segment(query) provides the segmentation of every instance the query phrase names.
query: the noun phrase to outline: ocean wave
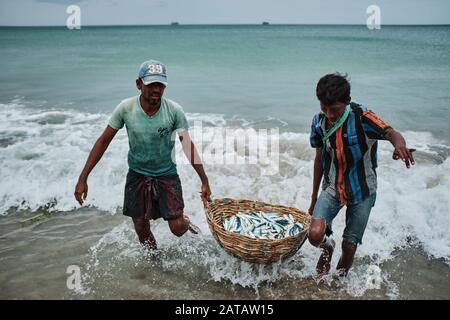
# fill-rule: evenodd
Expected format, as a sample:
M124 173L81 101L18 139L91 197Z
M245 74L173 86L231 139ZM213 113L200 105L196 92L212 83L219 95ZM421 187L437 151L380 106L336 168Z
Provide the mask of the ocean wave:
M108 115L56 110L38 110L16 101L0 105L0 120L3 124L0 133L0 157L1 161L0 176L3 182L0 187L0 214L5 215L13 208L35 211L45 206L49 211L69 211L79 207L73 195L75 185L93 144L108 122ZM391 160L392 146L387 142L380 142L377 199L358 255L371 257L376 263L391 258L396 248L405 248L413 242L421 245L430 257L443 258L450 265L450 236L448 232L450 199L448 195L450 184L447 174L450 170L449 146L428 132L406 131L404 135L411 147L417 148L416 165L407 170L402 162ZM309 147L309 134L284 131L279 134L279 173L272 175L261 175L263 164L219 164L205 163L214 197L248 198L296 207L305 210L309 207L312 181L314 151ZM128 142L125 130L121 130L89 177L89 191L86 205L115 213L121 209L127 165ZM183 186L186 209L205 232L209 233L198 194L200 184L195 172L189 165L180 163L178 168ZM215 114L188 114L189 121L193 124L197 121L207 122L201 129L207 136L219 127L236 129L236 119L228 121L224 116ZM338 242L345 224L345 214L341 212L333 223ZM215 141L209 141L202 148L206 149ZM181 151L178 149L178 158L182 159ZM226 150L232 153L237 150Z

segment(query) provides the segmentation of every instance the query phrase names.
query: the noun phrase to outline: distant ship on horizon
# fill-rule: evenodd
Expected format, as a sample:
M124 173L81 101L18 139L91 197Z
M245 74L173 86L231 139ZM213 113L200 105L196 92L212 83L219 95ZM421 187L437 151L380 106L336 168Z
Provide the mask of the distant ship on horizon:
M171 25L179 25L179 22L172 22Z
M269 25L269 22L265 21L264 22L263 20L262 25Z

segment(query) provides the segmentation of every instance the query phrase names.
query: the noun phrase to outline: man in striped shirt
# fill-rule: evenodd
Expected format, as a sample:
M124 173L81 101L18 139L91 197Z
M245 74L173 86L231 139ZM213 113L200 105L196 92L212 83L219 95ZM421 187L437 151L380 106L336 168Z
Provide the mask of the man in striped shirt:
M361 105L351 102L350 91L350 85L345 76L336 73L327 75L321 78L316 89L316 94L319 99L322 113L313 116L310 139L311 146L317 149L314 164L313 193L309 212L312 216L312 220L308 235L311 244L323 250L316 267L317 276L320 278L328 273L335 243L331 237L332 231L332 222L342 207L346 205L346 224L343 235L342 252L337 268L340 275L346 275L351 267L357 246L362 243L362 239L367 223L371 209L375 203L377 184L376 168L377 164L377 140L389 140L395 148L393 155L394 160L402 159L408 169L414 162L412 154L416 149L408 149L402 135L383 121L374 113ZM323 176L322 191L318 198L318 191Z

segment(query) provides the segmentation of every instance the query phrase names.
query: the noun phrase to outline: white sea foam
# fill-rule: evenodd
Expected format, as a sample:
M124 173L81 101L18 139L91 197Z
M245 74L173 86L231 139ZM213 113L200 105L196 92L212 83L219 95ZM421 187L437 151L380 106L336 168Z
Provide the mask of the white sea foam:
M43 206L51 206L50 210L67 211L78 207L73 195L75 184L92 146L108 122L108 115L56 110L36 110L16 101L8 104L0 104L0 120L2 124L0 131L0 175L2 183L0 187L0 214L5 215L11 207L35 210ZM416 165L407 170L402 162L391 160L392 148L388 142L380 142L377 199L361 246L357 252L357 257L369 257L372 264L378 265L391 258L395 249L405 247L412 242L421 246L431 258L441 258L450 266L450 236L448 229L450 222L448 193L450 189L448 174L450 167L449 153L450 147L427 132L404 132L405 137L411 147L418 148ZM214 197L248 198L296 207L306 211L309 206L309 197L311 192L314 152L309 145L309 137L307 133L282 132L280 136L280 173L273 176L261 176L259 165L217 165L205 164ZM122 205L127 162L128 143L125 130L121 130L89 178L89 192L86 204L115 213ZM306 243L302 250L304 267L301 271L281 265L278 270L263 269L248 274L245 265L236 266L236 260L222 253L212 252L202 263L210 262L208 269L214 280L226 279L245 286L275 278L285 273L295 277L305 277L314 273L314 266L320 252ZM198 194L200 183L195 171L188 165L179 165L179 173L182 181L186 210L205 235L210 238L209 231ZM214 126L228 126L227 121L222 115L188 114L189 121L202 120L210 124L203 127L204 131L212 130ZM354 271L358 280L350 280L347 289L352 295L359 295L365 290L361 280L366 274L362 266ZM336 241L340 243L346 215L341 211L333 225ZM382 272L383 283L394 297L397 289ZM172 237L168 228L160 228L164 237ZM102 240L102 246L108 243L107 237ZM124 232L133 233L132 229L128 228ZM341 253L338 245L336 256ZM333 268L339 259L334 259Z

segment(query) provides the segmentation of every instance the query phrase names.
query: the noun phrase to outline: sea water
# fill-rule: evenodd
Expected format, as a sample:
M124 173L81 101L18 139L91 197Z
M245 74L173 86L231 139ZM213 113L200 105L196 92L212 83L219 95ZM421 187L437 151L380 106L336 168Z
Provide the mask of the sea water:
M380 30L369 30L363 26L203 26L83 27L80 31L61 28L0 28L0 178L0 297L5 298L95 298L196 299L200 298L249 299L257 298L276 299L366 298L397 299L422 298L450 298L449 172L450 136L448 128L450 105L450 26L385 26ZM74 187L92 146L107 124L111 112L122 99L138 94L135 83L140 63L148 59L158 59L167 65L169 86L164 94L184 106L192 131L201 128L193 140L205 150L215 149L217 131L277 129L279 147L275 154L278 165L276 174L262 174L263 164L228 164L204 160L214 198L244 198L308 209L312 187L314 150L308 145L311 117L320 110L314 89L320 77L333 72L347 73L352 86L352 100L364 104L404 135L409 146L416 149L416 165L407 170L402 162L392 160L392 147L389 142L380 142L377 199L353 268L346 280L336 280L331 276L325 284L316 284L313 277L319 251L306 242L297 254L289 260L269 266L252 265L229 256L219 246L210 233L199 196L200 182L193 168L179 160L178 170L182 183L186 212L202 231L200 235L173 236L164 220L152 222L152 228L161 250L155 255L142 252L130 220L121 214L127 162L128 140L124 129L119 132L89 178L89 191L85 209L80 209L73 196ZM332 265L334 270L339 256L346 213L342 210L333 224L337 246ZM67 267L77 265L81 269L82 287L74 291L67 286ZM51 217L26 227L19 222L42 211L51 211ZM177 158L182 159L182 151L177 149ZM233 148L229 153L239 156Z

